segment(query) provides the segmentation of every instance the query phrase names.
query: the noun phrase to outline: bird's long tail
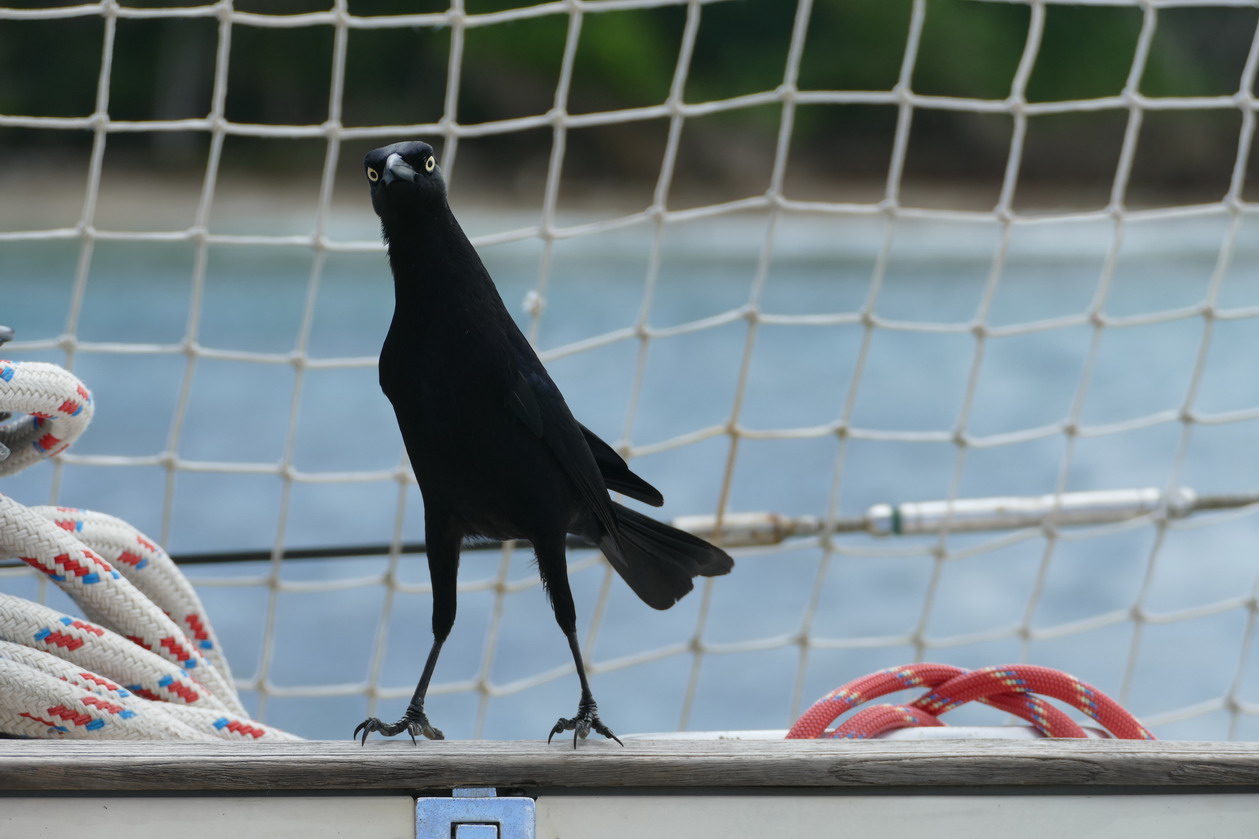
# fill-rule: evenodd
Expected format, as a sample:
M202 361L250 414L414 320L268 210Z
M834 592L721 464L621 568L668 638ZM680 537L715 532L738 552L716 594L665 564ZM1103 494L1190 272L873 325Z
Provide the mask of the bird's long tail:
M656 609L668 609L693 588L692 579L697 576L716 576L728 573L733 567L733 560L726 552L698 537L657 521L620 504L612 503L617 522L617 536L605 535L599 542L599 547L617 571L644 602Z

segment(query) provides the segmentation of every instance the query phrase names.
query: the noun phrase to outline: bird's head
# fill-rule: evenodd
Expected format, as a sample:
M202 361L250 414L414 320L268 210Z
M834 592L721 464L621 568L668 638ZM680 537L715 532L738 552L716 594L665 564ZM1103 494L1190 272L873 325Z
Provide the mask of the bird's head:
M413 141L394 144L373 150L366 155L364 161L365 175L369 183L373 208L384 224L413 214L427 207L440 206L445 200L446 186L431 146L423 142Z

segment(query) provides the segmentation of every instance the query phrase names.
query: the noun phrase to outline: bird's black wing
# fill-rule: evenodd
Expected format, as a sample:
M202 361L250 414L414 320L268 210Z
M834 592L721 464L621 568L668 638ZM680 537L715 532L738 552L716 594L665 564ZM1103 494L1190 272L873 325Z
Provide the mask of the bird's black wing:
M518 370L512 378L507 400L507 405L511 410L537 438L544 437L544 430L541 412L533 387L524 373Z
M603 479L606 489L621 493L644 503L658 507L663 505L663 496L656 488L630 470L623 458L609 445L578 421L578 427ZM545 440L547 436L543 420L542 404L557 397L562 404L562 397L551 381L517 371L508 395L507 405L520 421L537 437ZM572 419L568 407L564 404L562 413L568 416L555 419ZM557 454L573 442L569 440L557 450Z
M580 428L602 474L605 483L609 490L618 492L647 504L658 507L663 505L664 500L662 494L653 486L630 470L623 458L609 445L587 428L579 423Z
M507 398L508 406L518 419L546 444L560 463L590 510L607 533L615 535L618 531L608 492L599 464L583 432L584 428L576 421L558 389L525 343L534 364L528 364L529 355L521 358Z

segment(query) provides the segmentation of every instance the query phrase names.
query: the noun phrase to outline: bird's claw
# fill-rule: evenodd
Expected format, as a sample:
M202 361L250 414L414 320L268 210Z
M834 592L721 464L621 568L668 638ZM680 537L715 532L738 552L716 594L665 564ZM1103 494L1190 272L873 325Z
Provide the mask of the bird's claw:
M574 718L560 718L553 727L548 737L549 744L555 735L564 731L570 730L574 731L573 744L575 750L579 738L585 740L592 730L601 735L616 742L620 745L624 745L616 735L598 718L597 709L594 703L580 705L577 714Z
M370 733L378 733L384 736L393 736L405 731L410 734L413 744L416 740L416 735L421 734L426 738L432 740L440 740L445 739L443 733L431 725L423 712L416 712L409 709L397 723L386 723L375 717L370 717L356 727L352 736L355 740L361 738L360 743L365 744L367 738Z

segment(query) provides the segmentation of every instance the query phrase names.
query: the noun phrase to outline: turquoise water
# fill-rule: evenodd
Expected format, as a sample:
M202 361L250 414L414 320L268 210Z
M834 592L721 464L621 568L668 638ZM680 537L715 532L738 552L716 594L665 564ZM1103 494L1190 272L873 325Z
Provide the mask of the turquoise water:
M851 391L867 332L862 324L761 324L749 345L749 322L738 317L719 326L652 340L643 356L636 338L558 358L548 365L579 419L612 442L625 434L636 374L642 385L628 435L635 445L650 445L731 419L744 352L751 350L739 424L751 430L805 429L832 424L849 403L853 428L951 432L966 411L965 432L980 438L1056 424L1072 409L1095 335L1088 323L987 337L980 346L972 333L875 328ZM1216 268L1227 217L1131 222L1102 311L1125 324L1102 329L1078 420L1095 429L1181 407L1193 386L1195 411L1213 415L1259 407L1254 319L1214 320L1202 375L1193 375L1208 321L1198 314L1149 324L1141 316L1196 305L1219 270L1217 309L1240 314L1259 303L1259 239L1254 218L1244 223L1230 266ZM1143 607L1157 614L1254 592L1259 519L1252 515L1168 533L1151 565L1157 530L1148 525L1055 543L1050 553L1041 535L951 559L940 567L922 632L936 640L999 629L1029 618L1043 629L1131 607L1145 584ZM959 496L1047 493L1056 487L1069 447L1068 490L1166 486L1184 440L1179 482L1204 494L1254 490L1259 482L1259 425L1252 421L1193 426L1170 422L1068 442L1064 434L959 452L954 443L851 439L840 462L838 514L859 516L869 505L945 497L957 474ZM165 513L166 470L158 465L69 464L62 475L57 503L108 511L167 541L171 552L378 543L393 534L399 492L395 480L285 485L277 475L179 471ZM300 372L292 363L201 358L192 366L187 411L173 447L180 458L200 462L269 465L287 456L301 473L380 472L401 463L401 442L369 363ZM996 224L901 220L872 312L897 324L968 324L987 300L986 326L997 329L1083 313L1095 299L1112 235L1109 221L1015 228L995 292L989 281L1001 234ZM762 284L757 283L763 221L739 216L670 227L647 320L654 329L691 323L756 302L766 315L854 314L867 304L884 222L786 216ZM822 587L811 634L818 639L872 639L909 632L923 615L935 568L930 541L846 536L819 581L823 552L810 544L740 557L734 574L715 583L702 638L719 645L795 634L815 585ZM1146 627L1136 647L1130 621L1023 646L1015 636L929 649L926 657L970 667L1025 659L1066 670L1117 693L1131 657L1130 708L1148 716L1224 695L1242 663L1241 698L1259 703L1258 647L1241 662L1247 612L1236 608L1202 618ZM217 350L285 355L299 346L314 256L301 247L211 246L199 307L190 320L200 345ZM93 255L76 333L80 341L176 345L189 330L196 251L191 243L99 243ZM536 343L545 353L634 324L644 302L651 229L645 226L556 243ZM365 681L384 595L379 585L279 593L268 679L279 688ZM73 367L95 392L97 417L74 451L79 455L156 456L169 446L189 359L182 353L81 353ZM728 497L730 510L824 516L835 481L840 439L825 434L797 439L745 439L739 444ZM374 253L328 254L313 301L307 353L311 359L371 359L392 314L384 256ZM786 727L801 649L788 643L757 652L707 655L699 672L692 728ZM1 318L25 342L55 338L67 328L78 242L6 242L0 245ZM693 658L680 654L594 677L604 719L620 733L677 728ZM569 654L537 585L507 595L487 677L498 686L564 665ZM599 663L688 640L694 636L703 598L692 595L668 613L652 613L615 580L588 656ZM635 459L634 467L666 494L665 516L714 512L731 448L720 437ZM202 593L239 677L249 677L263 663L268 589L206 586ZM576 704L572 675L488 701L485 737L539 737ZM380 683L410 690L428 647L428 595L405 593L394 601ZM344 737L368 711L363 697L280 698L267 702L265 719L306 736ZM465 592L457 626L437 672L438 687L478 677L492 620L493 591ZM914 658L912 645L871 645L811 652L803 691L805 702L852 677ZM527 328L525 296L537 283L542 243L531 239L482 252L509 306ZM290 563L281 579L298 586L377 575L385 559ZM430 698L430 717L451 737L473 736L479 713L476 694L440 691ZM2 491L32 505L50 500L54 470L41 466L5 481ZM1215 712L1156 730L1162 737L1227 737L1227 714ZM584 627L590 620L605 576L593 564L572 578ZM492 579L500 556L466 553L462 580ZM408 494L404 537L423 538L418 491ZM199 579L261 575L264 565L192 570ZM468 219L475 231L511 229L515 219L487 214ZM412 556L398 570L405 583L426 582L424 560ZM526 554L516 552L507 579L523 583L535 577ZM14 358L64 361L62 350L19 350ZM989 534L949 538L949 550L994 542ZM0 578L4 589L23 594L33 586L15 578ZM1237 736L1259 738L1259 720L1247 718ZM400 712L406 698L381 701L382 717ZM976 370L972 405L963 399Z

